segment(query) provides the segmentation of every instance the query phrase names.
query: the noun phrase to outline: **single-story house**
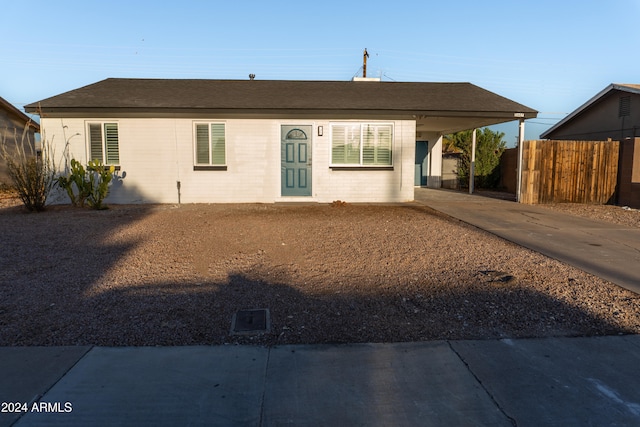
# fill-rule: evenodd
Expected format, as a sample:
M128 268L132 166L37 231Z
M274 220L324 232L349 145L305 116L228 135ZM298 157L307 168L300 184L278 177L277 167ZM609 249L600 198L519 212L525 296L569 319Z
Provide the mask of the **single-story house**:
M40 126L24 113L0 96L0 143L6 143L9 150L15 143L22 144L26 152L29 153L35 148L36 139L35 134L40 132ZM7 168L4 161L0 158L0 184L8 184L10 179L7 173ZM30 148L27 144L32 144Z
M610 84L555 125L540 135L543 139L561 140L620 141L620 148L616 202L618 204L640 208L640 84Z
M417 174L425 176L427 186L440 187L442 136L447 133L538 116L535 110L469 83L382 82L377 79L355 79L351 81L316 81L254 80L247 80L137 79L112 78L27 105L26 112L40 113L43 132L54 147L57 165L66 165L72 157L83 163L96 158L117 168L119 177L113 185L108 201L112 203L286 202L293 201L403 202L413 200ZM424 146L424 158L416 159L417 145Z

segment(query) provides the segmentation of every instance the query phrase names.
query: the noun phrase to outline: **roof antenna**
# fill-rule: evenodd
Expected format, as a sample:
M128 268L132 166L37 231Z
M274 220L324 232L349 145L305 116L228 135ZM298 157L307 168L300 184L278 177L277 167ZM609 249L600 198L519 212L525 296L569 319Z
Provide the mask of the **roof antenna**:
M363 58L363 78L366 78L367 63L367 59L369 56L369 55L366 48L364 49Z
M252 73L250 74L249 75L250 80L254 80L255 78L255 74Z

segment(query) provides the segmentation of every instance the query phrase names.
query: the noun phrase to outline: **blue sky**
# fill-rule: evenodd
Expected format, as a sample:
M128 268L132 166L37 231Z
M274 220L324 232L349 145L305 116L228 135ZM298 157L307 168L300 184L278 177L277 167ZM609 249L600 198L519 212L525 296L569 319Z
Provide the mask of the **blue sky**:
M133 0L104 2L92 1L36 0L28 2L7 2L1 6L0 45L0 95L18 107L110 77L246 79L253 72L257 79L346 80L361 74L362 50L369 49L368 76L397 81L470 82L539 111L539 118L526 123L526 139L535 139L546 129L611 83L640 83L640 33L635 22L640 14L640 0L471 1L376 1L360 2L325 0L316 2L276 0L150 2ZM510 146L514 146L517 124L499 126Z

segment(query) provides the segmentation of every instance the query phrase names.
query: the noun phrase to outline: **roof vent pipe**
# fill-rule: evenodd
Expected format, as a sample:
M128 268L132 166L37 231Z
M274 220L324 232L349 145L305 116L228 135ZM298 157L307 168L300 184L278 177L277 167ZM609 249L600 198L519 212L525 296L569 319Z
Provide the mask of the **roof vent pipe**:
M252 74L249 74L250 81L251 80L253 81L255 78L255 74L251 73Z

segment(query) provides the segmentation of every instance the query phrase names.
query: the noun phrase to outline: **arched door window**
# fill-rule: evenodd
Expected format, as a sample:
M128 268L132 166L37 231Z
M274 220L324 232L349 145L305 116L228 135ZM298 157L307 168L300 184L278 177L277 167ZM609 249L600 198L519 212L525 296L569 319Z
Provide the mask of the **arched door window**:
M307 136L305 132L300 129L295 128L291 130L287 133L286 138L288 140L307 140Z

